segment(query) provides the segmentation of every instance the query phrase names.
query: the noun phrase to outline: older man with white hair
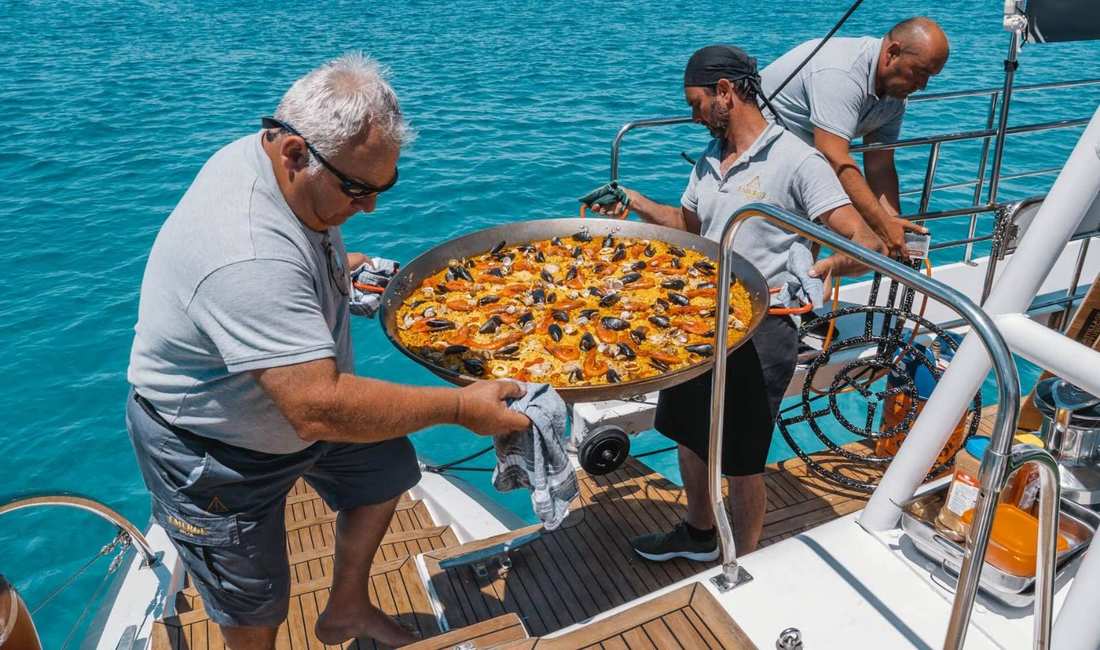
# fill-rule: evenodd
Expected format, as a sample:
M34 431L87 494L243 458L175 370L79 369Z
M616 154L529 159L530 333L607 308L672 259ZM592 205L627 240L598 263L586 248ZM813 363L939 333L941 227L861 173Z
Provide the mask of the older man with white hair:
M372 59L351 53L311 71L292 86L261 130L228 144L209 159L160 230L147 261L128 375L132 387L125 416L143 478L151 493L154 518L166 529L203 600L205 609L233 650L274 647L276 628L287 616L290 580L285 547L284 503L287 493L303 477L337 513L334 574L330 599L316 626L317 639L330 645L366 635L392 647L414 641L414 636L370 604L368 596L369 568L401 495L421 478L408 434L434 424L454 423L488 436L527 428L527 418L507 408L504 400L523 393L514 382L480 382L461 389L405 386L355 375L349 328L349 261L339 227L356 213L374 211L379 194L396 184L399 149L410 137L395 94Z

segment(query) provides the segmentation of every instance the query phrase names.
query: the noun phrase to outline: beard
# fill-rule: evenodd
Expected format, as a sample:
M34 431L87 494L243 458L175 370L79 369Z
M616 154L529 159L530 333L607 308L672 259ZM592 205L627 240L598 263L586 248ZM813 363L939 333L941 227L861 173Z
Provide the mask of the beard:
M726 134L730 121L730 112L728 108L719 104L716 98L711 100L710 104L708 108L709 119L704 123L708 130L714 138L724 138Z

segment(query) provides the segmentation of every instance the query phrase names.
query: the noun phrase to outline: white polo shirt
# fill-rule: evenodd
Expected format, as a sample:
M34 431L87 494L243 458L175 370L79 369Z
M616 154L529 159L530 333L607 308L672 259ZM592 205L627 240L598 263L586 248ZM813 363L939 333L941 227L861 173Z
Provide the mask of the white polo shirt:
M830 210L851 203L832 169L820 153L777 125L769 124L756 140L723 175L721 165L724 140L713 139L696 164L681 199L682 206L696 213L701 221L701 235L718 242L727 222L737 210L751 203L769 203L814 220ZM786 270L789 247L799 238L761 219L752 219L743 226L734 243L734 250L745 258L761 272L771 288L795 279Z

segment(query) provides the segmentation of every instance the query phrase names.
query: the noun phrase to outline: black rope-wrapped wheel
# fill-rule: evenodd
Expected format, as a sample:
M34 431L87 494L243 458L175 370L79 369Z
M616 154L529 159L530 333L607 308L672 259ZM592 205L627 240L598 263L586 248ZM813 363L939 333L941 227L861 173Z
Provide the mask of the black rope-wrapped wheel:
M886 306L875 305L881 277L876 275L872 283L871 305L847 307L803 323L800 329L800 338L834 319L860 314L866 316L862 335L836 340L807 362L801 402L784 410L796 414L777 419L777 425L786 442L800 459L816 474L849 489L868 493L873 491L882 473L894 457L874 454L875 442L908 432L918 413L919 400L916 387L902 365L904 359L916 359L938 381L943 372L910 341L907 328L916 326L937 336L940 342L954 352L957 348L956 342L934 323L912 313L913 289L902 288L899 307L892 306L898 298L897 284L891 283ZM880 405L900 393L909 396L909 408L899 423L885 430L878 431L873 424ZM855 358L839 369L823 393L815 387L818 373L829 365L836 354L869 348L874 350L874 354ZM829 452L817 457L803 449L790 432L789 426L805 422ZM863 423L854 422L840 410L837 395L853 391L866 400L866 416ZM866 453L859 453L860 446L838 442L827 434L819 420L829 417L847 432L868 443ZM968 418L966 437L974 436L980 423L981 399L978 393L964 417ZM874 387L891 373L904 378L901 385ZM931 468L927 478L933 478L951 467L953 458ZM821 461L831 457L840 460L827 468ZM878 333L874 328L876 315L882 320ZM823 398L828 405L815 407Z

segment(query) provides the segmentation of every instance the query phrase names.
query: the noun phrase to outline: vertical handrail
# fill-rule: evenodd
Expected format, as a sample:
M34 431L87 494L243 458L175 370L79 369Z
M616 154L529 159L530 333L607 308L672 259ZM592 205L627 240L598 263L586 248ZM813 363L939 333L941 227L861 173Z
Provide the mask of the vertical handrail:
M972 205L978 205L983 191L989 151L992 138L986 137L983 142L974 192L972 200ZM990 101L985 128L992 129L996 116L996 109L1000 95L998 91L990 92ZM971 213L970 218L967 239L973 239L976 235L978 213ZM964 256L964 262L970 264L973 260L974 242L969 242L966 246Z
M990 317L962 292L921 274L912 268L862 247L819 225L772 205L754 203L737 210L725 225L720 240L717 278L728 278L730 274L730 257L737 234L745 220L755 217L763 218L783 229L796 233L853 259L952 308L969 324L988 352L996 376L1000 407L996 413L990 455L1005 463L1018 417L1020 397L1020 385L1016 367L1009 349ZM721 492L721 437L724 414L725 379L730 299L730 282L718 282L718 300L716 317L715 365L713 372L708 455L708 481L713 491L711 500L722 549L722 578L730 585L736 584L739 570L732 532L728 524ZM992 518L977 518L973 528L991 527ZM982 475L986 481L990 473L983 462Z
M1012 30L1010 40L1009 50L1004 63L1005 73L1000 112L997 131L987 204L992 205L996 203L1002 166L1009 110L1011 102L1015 72L1018 65L1017 60L1021 38L1021 33L1017 30Z
M625 135L633 129L644 127L672 125L692 122L692 118L688 116L680 116L676 117L666 117L637 120L626 123L618 131L611 145L610 174L610 181L614 182L618 180L618 174L620 155L621 143Z
M940 152L941 142L935 142L930 147L925 176L922 188L919 210L922 214L927 212L934 188L934 181Z

